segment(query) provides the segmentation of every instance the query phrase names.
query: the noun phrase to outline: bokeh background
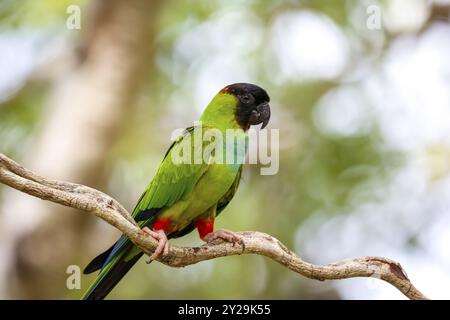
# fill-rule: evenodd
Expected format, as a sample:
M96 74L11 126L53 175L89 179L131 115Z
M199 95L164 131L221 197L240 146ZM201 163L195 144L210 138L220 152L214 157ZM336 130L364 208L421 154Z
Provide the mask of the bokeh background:
M87 184L109 193L131 210L168 148L172 130L192 125L213 95L227 83L252 82L266 88L272 99L273 116L269 128L280 129L280 171L274 176L260 176L258 166L247 166L239 191L218 222L218 226L236 230L257 230L273 234L309 262L324 263L360 255L379 255L400 261L417 287L432 298L449 298L450 279L450 0L249 1L43 0L1 0L0 11L0 151L45 176ZM93 216L41 201L0 185L0 298L78 298L95 276L82 276L82 290L67 290L68 265L84 266L119 236L118 231ZM403 299L399 291L376 279L355 279L322 283L301 277L261 256L243 256L218 259L176 270L157 263L147 266L142 259L111 294L109 298L352 299ZM81 29L67 29L68 7L76 4L81 10ZM201 244L196 233L174 242L186 245ZM379 28L368 22L380 14Z

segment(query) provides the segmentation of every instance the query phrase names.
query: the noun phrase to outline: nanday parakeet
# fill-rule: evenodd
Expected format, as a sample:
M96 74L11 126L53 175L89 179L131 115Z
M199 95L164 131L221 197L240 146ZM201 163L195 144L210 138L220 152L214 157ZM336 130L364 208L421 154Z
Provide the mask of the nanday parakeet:
M188 143L192 152L195 146L194 138L195 126L187 129L172 145L167 152L155 176L142 195L132 213L133 217L144 231L160 242L151 259L168 252L167 239L181 237L197 228L201 239L208 242L218 238L228 241L236 241L240 238L230 231L220 230L214 232L214 220L232 199L239 185L242 169L242 165L247 149L247 143L234 146L235 162L223 161L219 163L201 161L201 163L173 163L172 153L184 143ZM270 117L269 97L265 90L253 84L237 83L223 88L212 100L205 109L200 119L203 134L209 129L219 130L225 138L227 129L232 129L236 136L247 139L247 131L251 125L263 124L263 129L267 124ZM103 299L115 286L144 253L130 241L127 236L122 235L112 247L92 260L83 272L86 274L99 270L101 272L82 298L91 300ZM221 147L226 148L224 139Z

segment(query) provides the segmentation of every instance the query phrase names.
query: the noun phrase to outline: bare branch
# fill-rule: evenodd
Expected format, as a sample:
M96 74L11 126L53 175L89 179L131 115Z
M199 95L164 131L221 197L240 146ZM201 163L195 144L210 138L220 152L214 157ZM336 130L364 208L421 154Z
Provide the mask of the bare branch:
M394 286L410 299L420 300L427 299L411 282L399 263L385 258L377 257L362 257L344 260L326 265L315 265L304 261L291 251L277 239L267 234L259 232L246 231L237 233L242 236L242 244L232 244L218 240L200 247L185 247L171 246L169 254L158 261L172 267L183 267L203 261L226 256L246 254L254 254L266 256L299 274L309 278L323 281L359 277L374 277L385 281ZM145 234L136 224L131 216L123 206L114 199L98 190L74 183L52 180L39 176L0 153L0 182L18 190L42 199L50 201L89 212L104 220L124 233L139 247L146 253L151 255L157 246L157 241Z

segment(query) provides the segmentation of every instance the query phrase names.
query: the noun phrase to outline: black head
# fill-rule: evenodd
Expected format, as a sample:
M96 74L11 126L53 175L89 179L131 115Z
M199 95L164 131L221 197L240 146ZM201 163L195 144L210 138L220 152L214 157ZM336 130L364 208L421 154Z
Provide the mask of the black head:
M225 93L232 94L238 98L239 102L236 111L236 120L243 130L247 130L252 125L256 125L262 123L262 128L266 127L270 118L270 108L269 103L270 99L266 91L260 87L249 83L236 83L227 86L221 90L221 93Z

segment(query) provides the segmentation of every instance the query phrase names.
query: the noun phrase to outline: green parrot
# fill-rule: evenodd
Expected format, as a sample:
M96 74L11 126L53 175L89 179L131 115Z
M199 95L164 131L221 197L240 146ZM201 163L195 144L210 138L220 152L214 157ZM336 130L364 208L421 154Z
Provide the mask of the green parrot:
M158 246L150 258L150 261L169 252L168 239L180 237L197 229L201 240L208 242L218 239L233 242L241 240L238 235L228 230L214 230L214 221L232 199L239 185L244 160L247 150L247 132L251 125L262 124L262 129L268 124L270 117L269 97L265 90L256 85L245 83L237 83L226 86L213 98L204 111L198 125L186 129L168 150L153 179L140 198L132 213L133 217L143 231L158 241ZM84 295L82 299L91 300L103 299L139 259L144 253L132 243L126 235L122 235L112 247L92 260L84 270L85 275L100 270L96 279ZM188 158L199 149L203 150L207 144L207 132L220 133L225 137L230 128L237 139L231 144L219 138L209 155L200 157L200 162ZM222 161L216 161L220 153L216 151L222 151ZM189 161L173 161L179 156ZM235 143L242 137L246 143ZM197 132L201 134L200 139L196 139ZM227 161L223 159L227 154Z

